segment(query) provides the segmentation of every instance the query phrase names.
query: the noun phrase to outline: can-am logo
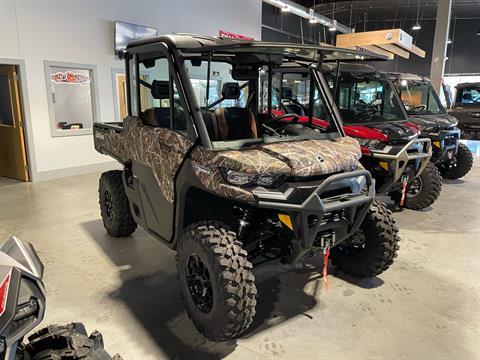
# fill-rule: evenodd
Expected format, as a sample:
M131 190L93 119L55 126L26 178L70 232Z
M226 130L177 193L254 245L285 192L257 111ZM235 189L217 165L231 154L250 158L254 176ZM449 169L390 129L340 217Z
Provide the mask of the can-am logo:
M57 84L78 84L82 85L89 84L91 80L92 79L88 76L83 74L75 73L71 71L67 71L63 72L58 72L50 75L50 77L51 81Z

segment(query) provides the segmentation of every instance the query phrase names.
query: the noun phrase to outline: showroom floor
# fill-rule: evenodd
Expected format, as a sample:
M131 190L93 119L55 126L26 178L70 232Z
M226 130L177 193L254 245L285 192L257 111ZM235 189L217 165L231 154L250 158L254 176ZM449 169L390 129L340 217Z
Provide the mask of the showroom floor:
M126 359L217 359L225 357L232 359L465 359L480 359L479 327L480 321L479 299L480 291L480 161L477 155L474 170L462 180L446 181L440 198L433 208L422 212L405 211L395 214L401 230L402 241L398 259L392 268L380 277L365 281L355 281L331 269L330 288L325 290L319 272L321 262L317 258L300 267L269 266L256 270L259 295L257 315L250 331L238 341L218 344L209 343L196 331L185 312L177 287L174 254L140 229L130 238L114 239L106 235L100 219L97 201L98 173L39 183L18 183L0 187L0 239L15 235L34 244L45 265L45 280L47 291L47 312L44 324L83 321L89 331L97 329L103 332L107 350L112 353L119 352Z

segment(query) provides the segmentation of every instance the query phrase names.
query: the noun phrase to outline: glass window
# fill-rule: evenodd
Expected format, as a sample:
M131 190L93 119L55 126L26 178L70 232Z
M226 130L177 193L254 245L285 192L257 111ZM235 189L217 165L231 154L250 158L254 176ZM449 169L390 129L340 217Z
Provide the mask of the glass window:
M138 116L138 95L137 91L138 87L137 76L136 55L129 60L129 61L130 93L130 98L131 112L132 116Z
M12 106L10 86L9 78L8 74L0 74L0 125L9 126L14 126L14 119L12 111Z
M418 81L402 79L395 82L395 84L400 95L402 101L408 114L427 115L446 113L440 101L431 84L426 81Z
M173 129L183 131L187 131L187 123L184 109L180 93L177 88L170 73L168 60L166 58L144 59L139 65L139 89L141 117L144 123L147 125L158 127L171 128L173 122Z
M246 81L237 81L232 78L232 65L224 62L216 62L212 61L210 67L210 76L208 94L208 100L207 97L207 88L208 66L208 62L204 61L198 66L192 65L191 61L186 61L187 69L194 92L198 103L201 108L204 108L218 100L222 97L222 88L225 83L234 82L238 83L241 89L240 97L237 99L225 99L220 103L212 107L208 107L212 110L221 107L245 107L248 96L248 89L242 86L246 85Z
M46 69L50 112L54 136L71 135L91 134L93 123L97 121L97 107L95 81L95 66L87 65L52 63L46 62Z
M476 87L472 86L473 87L465 88L461 88L457 90L456 101L456 103L461 104L480 104L480 87Z
M272 80L273 93L272 100L272 109L285 113L292 113L298 115L307 117L310 113L310 76L306 69L304 72L289 73L285 72L280 72L274 73ZM315 120L324 120L331 121L330 116L325 106L324 99L320 96L315 81L314 84L314 98L312 99L313 111L312 116Z
M362 123L404 120L405 116L401 109L401 105L395 95L395 91L390 85L386 79L368 75L360 74L350 74L344 73L340 76L340 80L337 91L337 103L341 116L345 123ZM330 79L329 83L333 91L335 83Z

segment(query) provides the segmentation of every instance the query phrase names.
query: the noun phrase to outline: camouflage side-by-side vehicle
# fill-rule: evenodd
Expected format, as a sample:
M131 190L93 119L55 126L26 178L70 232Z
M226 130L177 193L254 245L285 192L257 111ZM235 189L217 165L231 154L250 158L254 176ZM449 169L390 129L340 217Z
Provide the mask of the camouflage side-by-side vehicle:
M254 42L190 35L177 34L131 43L124 54L127 72L128 116L122 123L94 124L94 140L97 151L114 157L125 166L123 171L108 171L101 176L99 190L101 213L108 234L118 237L131 235L138 223L167 246L176 250L179 282L189 315L199 330L209 339L219 341L238 337L250 324L255 313L257 288L251 266L276 259L292 264L316 253L331 254L332 261L343 271L357 277L376 276L392 265L398 246L398 230L390 213L375 197L374 180L359 162L361 152L357 141L344 135L341 122L322 73L316 71L324 61L353 60L360 55L349 50L276 43ZM293 121L272 114L272 71L286 62L301 62L309 66L311 77L308 83L312 113L330 120L331 127L322 130L309 123ZM265 74L270 80L260 85L259 78Z
M411 74L390 73L388 74L394 85L402 101L410 121L417 125L421 131L421 136L431 139L433 147L433 154L431 160L437 167L444 178L453 179L457 179L466 175L471 169L473 165L473 156L468 147L464 144L460 143L460 131L458 127L458 120L447 113L433 87L429 79L417 75Z

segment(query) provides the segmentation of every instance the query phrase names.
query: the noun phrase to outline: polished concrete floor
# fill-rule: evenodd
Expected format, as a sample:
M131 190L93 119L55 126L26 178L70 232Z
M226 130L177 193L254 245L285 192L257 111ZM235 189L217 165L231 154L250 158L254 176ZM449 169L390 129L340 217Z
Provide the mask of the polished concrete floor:
M0 187L0 239L15 235L34 244L45 265L45 280L48 296L45 324L83 321L91 332L96 328L103 333L107 350L112 353L119 352L126 359L308 359L480 359L480 303L480 164L477 156L474 170L462 180L445 182L441 197L433 207L421 212L405 211L395 214L401 229L402 241L398 259L390 270L377 278L364 281L355 281L331 269L330 288L326 291L319 273L321 260L314 259L299 267L269 266L256 270L259 298L256 318L250 330L238 341L216 344L208 342L196 331L185 312L177 287L174 254L140 229L131 238L119 239L110 238L102 228L97 201L97 184L99 173L39 183L16 183Z

